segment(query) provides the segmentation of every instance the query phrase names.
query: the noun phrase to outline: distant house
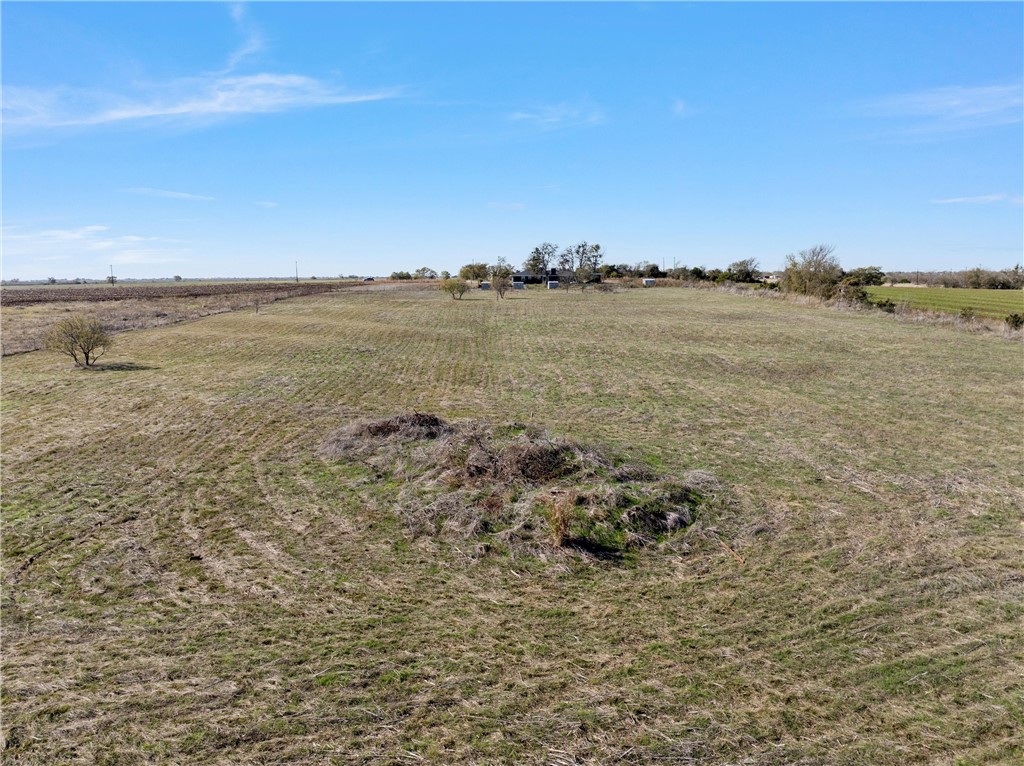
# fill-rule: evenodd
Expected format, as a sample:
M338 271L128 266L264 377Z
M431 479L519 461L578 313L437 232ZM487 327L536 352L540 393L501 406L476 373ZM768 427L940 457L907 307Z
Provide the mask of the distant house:
M511 278L513 284L520 283L527 285L532 284L546 284L552 277L548 277L548 272L537 274L531 272L521 271L512 273ZM550 272L558 271L553 268ZM554 277L557 282L558 277Z
M766 283L777 283L780 279L780 275L773 273L764 273L760 281Z
M511 275L511 279L514 284L518 282L525 284L546 284L550 282L565 282L572 283L576 281L576 276L574 272L567 269L551 268L541 274L536 274L523 271L516 272ZM591 283L597 283L601 282L601 275L595 272L589 281Z

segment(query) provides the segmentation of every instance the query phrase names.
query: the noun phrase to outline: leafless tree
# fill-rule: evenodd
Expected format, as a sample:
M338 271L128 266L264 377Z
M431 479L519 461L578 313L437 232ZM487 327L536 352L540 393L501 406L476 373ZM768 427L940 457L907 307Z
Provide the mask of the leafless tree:
M113 338L103 327L99 320L87 318L83 316L71 316L58 321L46 334L44 344L47 349L71 356L77 367L90 367L109 349L113 342Z
M511 288L512 283L510 277L507 275L497 275L492 278L491 283L491 288L495 291L497 299L502 299L507 291Z

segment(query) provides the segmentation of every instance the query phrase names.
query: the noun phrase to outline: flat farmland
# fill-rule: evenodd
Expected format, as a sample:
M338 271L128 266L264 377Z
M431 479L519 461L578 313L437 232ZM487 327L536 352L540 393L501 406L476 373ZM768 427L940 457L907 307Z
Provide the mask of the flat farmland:
M325 282L307 283L234 281L230 282L186 282L173 284L5 286L0 292L0 332L3 356L41 349L46 331L56 322L73 312L97 319L112 333L162 325L263 304L290 297L322 293L343 287L353 287L354 283Z
M1011 764L1024 759L1024 644L1022 345L998 336L701 290L652 290L578 294L531 290L502 301L475 292L459 302L433 291L328 293L121 335L101 370L74 370L66 358L40 351L3 360L3 730L7 763L542 764ZM691 526L667 542L612 560L553 545L527 554L467 539L413 533L406 520L416 468L400 456L391 467L324 455L325 439L354 422L412 412L537 426L673 476L699 471L717 478L719 489Z
M1001 320L1011 313L1024 313L1024 290L1007 290L952 288L908 287L868 287L867 291L873 299L887 299L896 302L907 302L911 308L945 313L958 314L963 308L973 308L979 317L987 317Z

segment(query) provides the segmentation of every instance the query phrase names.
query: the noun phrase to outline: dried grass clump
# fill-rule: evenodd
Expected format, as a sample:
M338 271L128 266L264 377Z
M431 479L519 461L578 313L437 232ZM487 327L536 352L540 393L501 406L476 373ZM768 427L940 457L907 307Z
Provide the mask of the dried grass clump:
M325 457L359 462L374 469L383 489L396 481L403 483L384 503L392 503L412 536L459 540L477 539L487 551L497 545L520 551L554 547L596 554L620 554L625 550L663 542L693 524L701 510L714 500L721 487L713 475L695 470L680 477L662 477L645 465L624 463L615 456L523 423L496 425L482 421L447 422L433 415L415 413L374 421L360 421L329 436L320 452Z
M436 439L452 431L451 426L439 417L433 415L420 413L414 413L401 415L384 420L367 423L361 430L368 436L379 437L394 437L405 440Z
M381 420L363 420L357 421L334 432L322 444L319 452L322 457L342 458L378 452L384 445L438 439L452 432L452 426L442 419L433 415L413 412Z

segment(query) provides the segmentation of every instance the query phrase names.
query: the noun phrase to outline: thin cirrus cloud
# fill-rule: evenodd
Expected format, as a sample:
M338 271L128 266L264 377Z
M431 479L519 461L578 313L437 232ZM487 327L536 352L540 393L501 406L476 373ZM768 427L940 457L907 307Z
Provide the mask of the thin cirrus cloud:
M38 88L5 84L3 104L3 124L8 131L90 127L120 124L145 124L158 121L209 122L235 115L268 114L296 109L342 105L391 99L401 94L399 87L354 92L334 83L301 74L265 72L241 75L235 73L242 63L264 49L264 39L258 28L250 21L246 7L238 2L229 6L229 12L243 40L229 56L225 66L216 71L154 83L122 93L64 87Z
M5 259L12 263L29 265L40 262L73 260L85 268L111 264L169 263L184 260L191 250L177 241L158 237L119 233L104 225L88 225L76 228L35 230L18 227L5 227L2 233Z
M148 93L132 97L102 92L85 92L62 88L45 91L10 85L5 88L3 111L5 128L43 128L84 127L163 120L216 119L235 115L276 113L293 109L376 101L397 97L398 89L357 92L344 91L333 85L304 75L263 73L253 75L186 78L150 88Z
M858 104L855 111L868 117L896 119L900 124L898 131L911 134L946 134L991 127L1022 123L1022 105L1024 101L1024 83L984 86L947 86L888 96Z
M604 114L600 109L591 107L582 107L564 103L553 105L543 106L527 111L517 111L508 115L508 120L543 130L554 130L573 127L597 126L604 123L606 118Z
M990 194L986 195L938 199L930 200L931 204L989 204L1001 202L1014 202L1016 198L1012 198L1005 194Z
M127 193L171 199L190 201L199 201L203 202L214 201L214 197L183 192L168 190L145 187L137 187L122 190Z
M244 40L239 46L229 57L224 73L234 71L243 60L263 50L264 46L264 39L259 30L250 22L245 4L240 3L234 3L229 6L229 11L234 22L239 31L244 35Z

